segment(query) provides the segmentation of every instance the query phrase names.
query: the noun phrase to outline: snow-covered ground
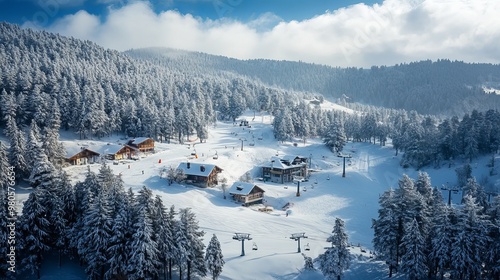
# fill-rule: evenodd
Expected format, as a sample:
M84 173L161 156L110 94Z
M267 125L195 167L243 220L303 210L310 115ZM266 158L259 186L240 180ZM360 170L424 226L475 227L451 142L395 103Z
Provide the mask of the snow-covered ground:
M121 174L126 186L137 190L144 185L152 189L155 195L161 195L167 207L173 204L178 208L192 207L201 227L206 233L204 241L207 245L213 233L218 236L226 262L220 279L322 279L320 272L301 272L304 262L302 255L297 252L297 242L290 239L291 234L304 232L308 238L301 240L302 253L314 258L324 252L324 247L329 246L326 240L333 228L335 218L340 216L345 222L350 241L354 246L350 249L356 257L343 279L386 279L388 270L385 265L370 258L373 234L371 227L372 219L377 217L379 195L390 187L397 187L398 181L404 173L415 179L418 171L401 168L392 148L368 143L348 143L344 151L352 154L352 158L346 161L346 177L342 178L342 160L328 150L319 139L310 139L305 143L298 141L295 147L292 142L280 143L274 140L270 115L257 115L254 120L251 112L245 118L250 121L251 128L234 125L230 122L219 122L209 130L209 138L204 144L197 141L181 144L156 143L156 152L137 161L123 161L117 165L109 164L116 175ZM258 206L244 207L230 198L224 199L220 187L206 189L176 184L168 186L166 180L160 177L160 169L170 166L175 167L182 161L213 163L225 170L221 174L227 178L229 186L246 172L250 171L254 178L262 177L259 166L277 154L301 155L312 159L312 167L315 171L309 181L301 184L300 197L296 196L297 187L294 183L281 184L269 183L256 180L256 184L265 190L266 204L274 208L273 212L265 213L256 210ZM73 269L68 265L60 269L50 264L43 264L42 279L59 279L60 274L69 279L85 278L81 271ZM433 184L438 186L456 181L455 168L446 166L440 169L427 169ZM62 135L65 145L91 145L121 142L120 137L98 140L70 140L74 135ZM65 168L74 181L83 180L87 166L73 166ZM245 256L241 256L241 242L231 239L236 232L249 233L253 239L245 243ZM473 164L474 176L481 179L488 171L485 159ZM281 207L288 203L294 203L287 217ZM92 164L90 168L97 173L100 164ZM20 200L26 199L26 192L18 193ZM195 151L200 156L196 159L190 155ZM459 202L459 195L452 195L454 201ZM254 242L259 250L251 250ZM306 243L311 249L305 252ZM442 194L447 199L448 191ZM217 153L218 159L212 158Z

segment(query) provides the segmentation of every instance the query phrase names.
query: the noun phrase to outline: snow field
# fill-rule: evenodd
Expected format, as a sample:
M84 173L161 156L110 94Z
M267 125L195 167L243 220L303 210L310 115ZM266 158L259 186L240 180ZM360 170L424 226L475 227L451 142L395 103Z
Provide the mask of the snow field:
M369 258L373 233L371 227L372 219L377 217L379 195L388 189L397 187L398 181L405 173L416 179L417 171L399 167L400 157L393 156L395 152L390 146L384 147L368 143L348 143L344 150L352 154L352 158L346 161L346 177L342 179L342 160L326 148L319 139L308 139L306 143L296 141L297 147L292 142L280 143L274 140L271 123L271 116L256 116L255 121L250 121L251 128L244 128L229 122L218 122L216 127L209 128L210 137L204 144L195 141L182 144L156 143L156 153L141 158L137 161L123 161L117 165L109 164L114 173L121 176L126 186L136 191L144 185L152 189L154 195L160 195L167 207L173 204L177 209L189 207L193 209L202 230L206 232L204 241L207 246L212 234L217 234L226 262L220 279L322 279L320 272L301 272L304 262L302 255L297 252L297 242L288 238L294 233L304 232L308 238L301 240L301 251L315 259L329 244L325 241L332 231L335 218L339 217L345 221L349 242L355 246L350 250L357 257L343 279L385 279L388 271L384 264ZM222 175L227 178L229 186L247 171L255 178L263 177L259 167L277 154L282 156L288 154L305 156L313 159L311 165L314 170L309 180L300 184L300 197L296 196L297 187L295 183L276 184L254 180L256 184L265 190L265 204L275 209L268 214L257 210L260 206L244 207L233 201L229 195L224 199L220 187L203 189L187 185L174 184L168 187L166 180L160 177L160 172L163 168L171 166L175 168L182 161L214 163L223 169ZM423 170L429 173L433 185L439 186L456 179L454 167ZM73 181L83 180L88 166L73 166L65 168ZM81 145L122 141L117 137L100 141L73 141L69 135L64 145ZM251 240L245 242L245 256L241 256L241 242L231 239L236 232L250 233ZM481 167L485 162L480 162L474 167L473 175L479 178L485 171ZM291 203L288 217L282 208L286 203ZM101 165L91 164L90 169L97 172ZM249 112L246 119L251 120L254 112ZM453 201L459 202L459 195L453 195ZM254 241L259 250L251 250ZM246 139L241 150L242 136ZM307 243L311 251L304 251ZM192 156L195 151L199 158ZM442 194L447 199L447 191ZM217 153L218 159L212 158Z

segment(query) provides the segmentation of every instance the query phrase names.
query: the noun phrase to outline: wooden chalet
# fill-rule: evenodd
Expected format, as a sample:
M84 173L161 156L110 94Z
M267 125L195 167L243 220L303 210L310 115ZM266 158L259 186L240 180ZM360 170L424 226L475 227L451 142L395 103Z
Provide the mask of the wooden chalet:
M210 164L201 163L181 162L177 168L177 170L182 170L186 176L186 182L196 186L203 187L210 187L214 186L218 184L217 178L217 174L221 173L222 169L216 165Z
M94 163L98 161L100 157L99 153L88 148L82 147L72 147L66 149L66 162L70 163L72 165L82 165Z
M251 204L262 203L263 201L265 191L256 185L252 183L242 182L235 182L229 190L229 193L233 198L235 200L242 203L245 207Z
M92 150L99 152L99 154L107 159L112 160L116 160L129 159L131 158L133 153L133 149L130 147L126 145L114 144L107 144L107 145L96 147L92 147Z
M294 177L300 177L307 178L307 170L308 158L299 156L290 156L288 155L281 158L277 157L272 157L270 162L262 166L262 176L265 181L270 181L275 183L279 183L292 182L294 179Z
M155 146L155 142L152 138L144 137L139 137L129 141L127 144L128 145L133 148L134 148L140 152L145 153L153 153L154 151Z

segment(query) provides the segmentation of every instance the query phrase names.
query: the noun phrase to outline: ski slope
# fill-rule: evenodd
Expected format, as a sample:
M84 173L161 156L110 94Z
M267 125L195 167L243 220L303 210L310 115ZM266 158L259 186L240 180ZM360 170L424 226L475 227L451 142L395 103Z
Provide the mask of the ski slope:
M297 252L297 242L290 239L291 234L304 232L308 239L301 239L301 251L314 259L330 244L325 241L333 229L335 217L344 219L350 243L354 245L351 250L356 257L343 279L386 279L388 271L386 265L371 258L373 232L371 228L372 219L377 217L379 195L389 188L395 188L404 173L415 179L418 172L410 169L404 170L399 165L399 157L394 156L394 151L390 146L382 147L377 144L349 142L343 150L353 156L346 161L346 177L342 177L342 160L326 148L319 139L308 139L306 143L298 141L296 147L293 142L278 143L274 138L271 124L272 120L269 115L253 115L252 111L243 117L250 122L251 128L239 126L230 122L219 122L209 129L209 139L203 143L196 141L179 144L156 143L156 152L137 161L123 161L116 165L108 163L116 175L121 175L126 186L136 191L145 186L152 188L154 195L159 194L168 208L172 204L179 208L190 207L196 215L200 226L205 232L204 241L207 245L212 234L216 234L220 242L226 262L220 279L323 279L319 271L302 271L304 261L302 255ZM308 181L301 184L299 197L296 196L297 187L294 183L278 184L255 180L256 184L265 190L265 203L275 209L268 214L257 210L258 206L244 207L233 201L229 195L224 200L222 191L219 187L203 189L187 185L174 184L168 187L165 178L160 177L161 170L167 166L177 167L179 162L186 161L215 164L223 169L222 175L227 178L229 186L247 171L255 178L262 177L259 167L276 155L300 155L312 159L311 166L314 171ZM60 279L61 275L67 279L86 279L81 269L73 264L64 265L60 268L47 262L42 266L42 279ZM455 167L425 170L431 177L433 185L439 186L456 180ZM60 137L65 145L90 145L125 142L118 137L98 140L75 140L73 134ZM65 169L73 181L83 180L88 166L70 166ZM249 233L252 240L245 242L245 256L241 256L241 242L231 239L236 232ZM480 177L487 171L485 160L473 165L473 175ZM288 216L281 208L287 203L293 203ZM90 169L98 173L99 164L91 164ZM19 194L20 200L26 199L26 192ZM459 201L459 195L452 195L455 202ZM251 250L254 242L259 250ZM310 247L310 251L304 251L306 244ZM191 156L195 150L198 158ZM448 192L442 194L447 199Z

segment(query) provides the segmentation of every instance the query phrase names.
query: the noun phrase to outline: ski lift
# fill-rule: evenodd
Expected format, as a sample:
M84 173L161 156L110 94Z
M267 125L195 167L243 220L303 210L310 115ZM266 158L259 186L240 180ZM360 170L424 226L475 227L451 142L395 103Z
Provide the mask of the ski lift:
M254 242L253 241L252 250L258 250L257 244Z
M307 244L306 244L304 249L306 250L304 251L310 251L310 247L308 242Z

